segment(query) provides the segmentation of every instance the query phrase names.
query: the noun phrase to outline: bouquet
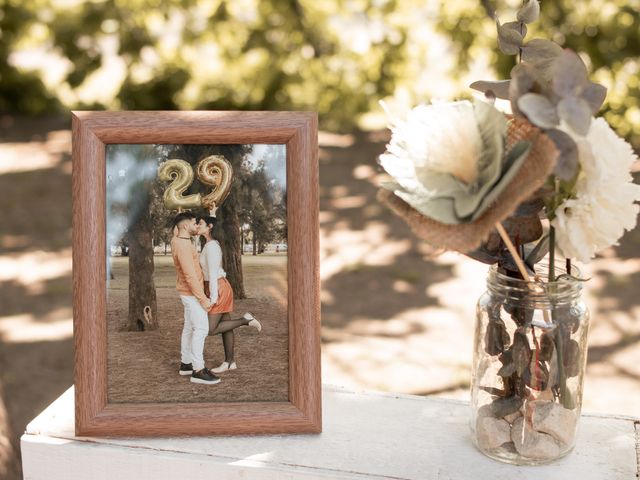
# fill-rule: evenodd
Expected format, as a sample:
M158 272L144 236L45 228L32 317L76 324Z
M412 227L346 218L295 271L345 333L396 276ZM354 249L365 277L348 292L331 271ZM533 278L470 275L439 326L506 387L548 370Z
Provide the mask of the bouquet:
M528 276L548 252L552 257L557 249L565 258L588 262L599 251L616 243L625 231L635 227L639 206L634 202L640 199L640 187L632 182L630 167L637 158L629 144L615 133L603 118L594 118L605 99L607 88L589 80L586 66L577 54L548 40L537 38L525 42L527 26L538 18L539 6L537 0L529 0L518 12L516 21L497 25L499 49L506 54L517 55L519 60L507 81L475 81L470 87L484 93L484 100L431 103L414 107L405 118L390 118L391 140L378 162L393 179L383 184L378 198L407 221L417 235L436 247L462 252L475 259ZM503 114L492 105L496 98L509 100L512 114ZM544 234L542 223L546 218L549 227ZM510 251L511 243L518 255ZM520 259L524 269L517 268Z
M497 23L498 43L501 52L519 57L507 81L475 81L470 87L484 94L483 100L430 103L413 108L405 118L390 118L392 138L378 161L391 178L380 190L377 198L405 220L417 235L437 248L458 251L492 266L494 278L502 278L508 295L479 301L476 345L472 405L477 409L471 423L475 442L483 452L498 459L523 463L539 463L563 456L572 448L582 392L582 374L586 360L587 309L580 304L559 306L559 291L565 296L580 279L573 275L572 259L588 262L597 252L616 243L626 230L634 229L639 208L640 187L632 182L630 168L637 158L630 145L617 135L603 118L594 118L605 99L606 88L589 80L587 68L578 54L543 38L526 41L527 25L538 19L539 5L536 0L528 0L518 12L515 22ZM512 110L507 115L494 107L496 98L508 100ZM566 258L562 274L556 266L556 250ZM548 255L548 264L543 267L537 264Z

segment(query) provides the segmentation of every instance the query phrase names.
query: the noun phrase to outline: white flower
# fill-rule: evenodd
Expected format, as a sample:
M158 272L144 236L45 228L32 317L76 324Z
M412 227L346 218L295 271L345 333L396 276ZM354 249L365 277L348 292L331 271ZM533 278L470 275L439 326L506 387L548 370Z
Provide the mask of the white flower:
M577 181L575 198L566 200L556 210L554 219L551 223L556 229L556 240L561 253L568 258L574 258L587 263L598 251L615 244L626 230L632 230L635 226L640 207L633 202L640 200L640 185L633 184L629 169L637 157L629 144L615 134L603 118L599 118L592 122L587 136L583 137L572 135L578 146L581 171Z
M482 152L482 139L475 117L473 104L467 100L457 102L440 102L429 105L420 105L412 109L405 120L394 119L391 126L392 136L386 153L379 157L381 165L405 188L415 188L415 181L420 182L423 177L433 171L451 174L468 185L478 177L478 162Z
M475 221L488 209L513 178L529 153L531 146L531 141L519 141L506 155L507 122L503 114L487 103L479 101L473 102L462 101L419 106L410 111L406 119L393 121L392 136L385 154L380 156L380 164L395 179L382 185L423 215L444 224L453 225Z

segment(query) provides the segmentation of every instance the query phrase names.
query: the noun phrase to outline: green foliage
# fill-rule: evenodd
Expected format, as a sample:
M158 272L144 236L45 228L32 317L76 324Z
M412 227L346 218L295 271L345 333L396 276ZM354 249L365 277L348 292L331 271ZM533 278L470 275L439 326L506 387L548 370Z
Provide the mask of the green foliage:
M95 104L111 109L233 109L264 110L284 109L317 110L322 114L322 127L335 130L352 128L359 114L375 109L379 98L392 94L403 60L402 43L406 35L401 25L383 29L363 51L353 50L339 34L351 27L339 24L339 14L344 14L366 31L368 19L383 19L396 9L395 2L364 1L348 7L337 1L320 3L305 0L243 1L219 0L138 0L134 1L110 0L60 5L52 0L33 0L4 10L2 30L5 60L10 52L20 50L26 43L38 45L69 61L58 93L65 105L71 108ZM6 62L1 66L0 109L14 112L45 111L54 107L44 102L48 94L46 87L18 89L7 74L13 67ZM102 67L111 69L106 85L93 84ZM104 92L111 89L115 91L111 97Z
M439 81L455 86L454 95L469 97L467 75L477 60L495 67L497 79L507 78L517 59L497 51L495 25L488 14L497 17L511 39L516 31L510 28L518 13L518 1L460 0L436 3L413 0L359 0L354 2L298 0L105 0L99 1L3 0L0 18L0 112L45 113L65 108L150 109L305 109L319 111L322 129L347 130L357 125L362 114L379 110L377 101L404 89L423 102L438 92L431 70L439 71ZM536 14L532 2L519 14L529 29L528 38L549 38L590 58L589 71L593 80L608 87L609 93L602 112L619 133L640 146L640 90L638 53L640 46L639 0L598 0L581 4L579 9L570 0L543 1L538 21L530 23ZM14 54L39 50L58 58L65 68L60 79L48 65L22 67ZM453 63L442 73L443 59L429 54L438 34L447 40L445 63Z

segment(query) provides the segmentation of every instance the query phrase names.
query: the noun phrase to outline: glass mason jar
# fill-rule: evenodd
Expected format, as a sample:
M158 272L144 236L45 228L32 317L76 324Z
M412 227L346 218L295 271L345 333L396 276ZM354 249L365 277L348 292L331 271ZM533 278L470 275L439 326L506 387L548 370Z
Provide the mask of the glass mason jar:
M581 410L584 371L586 366L589 313L581 298L582 285L577 270L570 277L564 270L556 269L556 281L547 283L548 266L538 264L537 269L545 272L529 282L508 276L494 265L490 268L487 280L487 290L478 300L474 345L474 357L472 370L470 426L473 440L478 449L491 458L514 464L541 464L550 462L569 453L574 446L576 429Z

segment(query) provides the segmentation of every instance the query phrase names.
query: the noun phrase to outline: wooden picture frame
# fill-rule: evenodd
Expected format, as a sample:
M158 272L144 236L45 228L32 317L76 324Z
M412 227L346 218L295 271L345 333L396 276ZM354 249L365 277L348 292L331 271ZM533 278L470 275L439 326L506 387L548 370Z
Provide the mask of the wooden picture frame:
M75 428L77 436L164 436L311 433L321 431L320 329L317 113L308 112L172 111L135 111L127 112L73 111L72 115L73 155L72 191L73 211L73 293L75 360ZM288 265L287 270L288 290L289 402L172 403L169 409L166 403L109 403L107 396L107 337L106 324L105 153L107 144L286 144Z

